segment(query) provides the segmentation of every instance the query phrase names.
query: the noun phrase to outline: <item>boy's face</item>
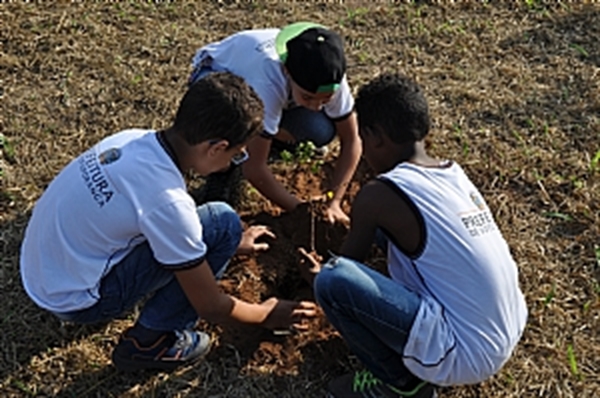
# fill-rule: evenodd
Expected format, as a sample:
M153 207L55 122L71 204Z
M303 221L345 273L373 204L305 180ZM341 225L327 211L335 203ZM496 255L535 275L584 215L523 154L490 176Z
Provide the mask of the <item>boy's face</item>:
M230 147L228 141L224 140L207 141L197 145L195 160L194 164L192 168L199 176L206 176L213 173L227 170L233 164L240 164L249 158L246 149L246 143Z
M333 98L334 92L316 93L312 93L302 88L298 85L290 78L290 82L292 97L295 103L299 105L314 111L320 111L322 107L326 104Z

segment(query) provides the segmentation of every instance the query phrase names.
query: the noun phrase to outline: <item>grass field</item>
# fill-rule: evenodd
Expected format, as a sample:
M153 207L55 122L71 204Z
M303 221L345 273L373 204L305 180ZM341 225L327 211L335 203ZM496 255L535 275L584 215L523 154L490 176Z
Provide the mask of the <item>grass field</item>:
M513 357L498 375L479 385L440 389L442 398L491 397L600 397L600 3L569 2L558 6L532 0L517 2L461 2L457 4L365 2L281 3L218 1L172 4L125 3L105 4L0 4L0 263L0 397L321 397L329 379L359 366L336 335L314 331L299 344L295 336L265 343L257 331L245 331L248 344L241 346L218 327L209 325L216 346L205 362L170 373L121 374L110 364L110 351L135 315L128 314L110 323L91 327L64 326L29 300L22 287L18 269L19 245L34 204L52 178L69 160L103 137L129 127L166 128L185 89L191 57L199 46L243 29L281 26L297 20L312 20L329 26L344 36L349 63L348 78L354 89L382 71L401 71L415 78L426 90L435 126L427 142L432 155L458 161L483 192L520 268L520 280L530 311L528 326ZM295 191L316 184L331 159L320 169L275 164L275 169ZM250 268L238 259L222 283L234 294L241 291L241 283L257 277L250 271L268 262L268 252ZM249 188L241 212L250 219L267 214L273 221L278 213Z

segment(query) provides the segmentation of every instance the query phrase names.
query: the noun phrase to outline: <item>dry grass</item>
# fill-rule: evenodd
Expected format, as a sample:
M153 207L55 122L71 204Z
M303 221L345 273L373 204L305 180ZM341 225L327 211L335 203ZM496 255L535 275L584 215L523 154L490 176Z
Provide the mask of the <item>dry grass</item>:
M600 8L599 4L546 6L537 1L497 4L413 5L302 3L273 4L214 1L176 5L120 4L53 5L3 4L0 8L0 95L1 99L0 268L0 396L239 397L291 397L322 396L325 381L353 363L343 356L330 372L311 372L312 365L328 356L328 345L320 343L303 351L303 364L293 372L277 372L277 363L251 361L233 345L224 345L205 363L170 374L125 375L116 372L109 362L109 353L121 330L131 322L129 317L96 327L62 329L56 320L33 305L22 289L18 269L19 244L32 207L53 176L73 157L100 138L127 127L166 127L184 90L190 59L196 47L241 29L281 25L300 19L314 20L335 28L345 36L350 61L349 80L355 88L382 70L401 70L416 78L426 89L436 124L429 143L433 154L459 161L483 191L519 263L522 286L530 309L529 325L515 355L499 374L481 385L440 390L442 397L600 397L600 88Z

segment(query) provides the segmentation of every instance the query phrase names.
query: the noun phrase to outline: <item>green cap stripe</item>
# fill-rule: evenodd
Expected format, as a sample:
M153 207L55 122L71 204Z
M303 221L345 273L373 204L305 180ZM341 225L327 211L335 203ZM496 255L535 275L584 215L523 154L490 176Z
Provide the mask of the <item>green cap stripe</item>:
M336 83L332 84L323 85L319 86L316 91L317 93L332 92L336 91L340 86L340 84Z
M275 47L276 51L279 56L280 60L285 63L287 56L287 42L296 37L305 31L312 28L319 27L326 28L322 25L310 22L297 22L286 26L280 31L276 37L275 43Z

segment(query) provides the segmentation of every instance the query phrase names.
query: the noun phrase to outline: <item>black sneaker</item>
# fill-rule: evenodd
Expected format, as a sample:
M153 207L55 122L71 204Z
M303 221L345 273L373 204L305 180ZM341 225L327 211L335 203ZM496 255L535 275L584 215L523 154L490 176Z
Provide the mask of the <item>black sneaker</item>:
M328 398L437 398L437 394L435 391L434 386L424 381L422 381L410 390L400 390L400 389L385 383L377 378L370 371L365 370L344 375L330 382L328 386Z
M203 357L209 352L211 343L208 335L202 332L193 330L188 330L169 332L162 335L156 342L149 346L141 346L137 339L132 336L129 329L121 338L118 344L113 351L112 356L113 363L118 370L125 371L134 371L146 369L157 369L170 371L182 365L190 363Z
M241 166L231 165L226 171L214 173L208 175L203 185L190 193L194 200L197 206L209 202L219 201L227 203L234 208L238 206L241 202L243 178Z

